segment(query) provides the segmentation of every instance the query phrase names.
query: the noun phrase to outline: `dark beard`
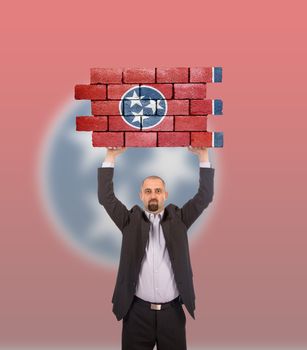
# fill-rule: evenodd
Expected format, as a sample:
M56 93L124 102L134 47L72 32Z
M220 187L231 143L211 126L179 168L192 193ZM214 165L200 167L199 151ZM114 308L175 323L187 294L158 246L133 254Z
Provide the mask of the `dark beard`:
M154 201L155 202L150 202L148 205L148 210L153 212L158 210L158 202Z

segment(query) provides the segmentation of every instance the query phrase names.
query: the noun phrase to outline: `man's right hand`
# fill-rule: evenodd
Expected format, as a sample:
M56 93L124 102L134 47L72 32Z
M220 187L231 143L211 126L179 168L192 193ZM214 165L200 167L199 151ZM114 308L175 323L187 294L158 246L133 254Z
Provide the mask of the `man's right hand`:
M125 152L127 149L127 147L107 147L107 150L104 162L110 162L114 163L115 162L115 158L120 154Z

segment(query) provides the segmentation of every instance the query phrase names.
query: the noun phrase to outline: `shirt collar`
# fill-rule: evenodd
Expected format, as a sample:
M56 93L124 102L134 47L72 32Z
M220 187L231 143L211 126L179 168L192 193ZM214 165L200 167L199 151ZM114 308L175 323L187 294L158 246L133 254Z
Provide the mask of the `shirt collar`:
M144 211L146 215L148 218L149 219L150 214L158 215L156 214L148 211L144 209ZM164 208L162 211L157 214L160 215L161 215L160 218L162 219L164 212Z

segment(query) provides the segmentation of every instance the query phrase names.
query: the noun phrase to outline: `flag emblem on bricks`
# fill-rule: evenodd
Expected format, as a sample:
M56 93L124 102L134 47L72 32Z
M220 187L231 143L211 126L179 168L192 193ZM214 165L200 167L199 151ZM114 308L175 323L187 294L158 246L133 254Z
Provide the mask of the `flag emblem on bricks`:
M124 121L133 128L144 130L152 128L160 124L167 113L167 101L164 96L159 90L149 86L143 86L139 87L138 85L131 88L125 93L123 95L119 103L119 111Z
M166 68L92 68L90 85L75 85L75 99L91 99L91 107L93 116L76 116L76 131L92 131L92 143L94 147L122 146L133 147L177 147L188 146L223 147L223 132L212 132L207 130L207 123L208 115L218 116L223 114L223 101L218 99L207 99L207 83L220 83L222 79L222 67L174 67Z

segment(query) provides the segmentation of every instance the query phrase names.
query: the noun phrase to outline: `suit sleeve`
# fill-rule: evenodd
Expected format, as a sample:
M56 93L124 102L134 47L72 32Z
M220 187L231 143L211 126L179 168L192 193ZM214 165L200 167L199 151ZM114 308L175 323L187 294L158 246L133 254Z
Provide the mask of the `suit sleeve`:
M98 199L100 204L104 206L105 209L118 228L122 231L126 225L129 219L129 212L125 205L115 196L113 186L113 180L114 168L110 167L102 167L98 169Z
M214 185L214 168L204 168L200 167L199 187L197 192L193 198L186 202L180 210L181 212L181 218L188 229L200 215L213 199Z

